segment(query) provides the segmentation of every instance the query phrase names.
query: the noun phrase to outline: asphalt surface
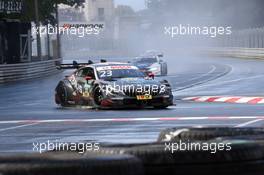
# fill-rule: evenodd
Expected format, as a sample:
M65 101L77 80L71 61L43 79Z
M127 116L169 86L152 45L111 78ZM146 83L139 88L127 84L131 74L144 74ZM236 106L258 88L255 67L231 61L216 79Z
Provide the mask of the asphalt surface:
M264 61L259 60L224 58L187 58L181 59L172 58L168 59L169 65L169 75L165 78L169 80L173 87L173 91L176 105L164 110L145 109L135 110L96 110L76 108L62 108L57 106L54 101L54 89L59 80L69 73L67 71L56 75L39 79L14 83L10 84L0 85L0 152L5 153L28 152L37 151L33 149L33 143L44 143L48 141L55 142L79 142L90 141L122 143L149 142L156 140L160 131L168 127L187 126L228 126L233 127L260 126L264 126L264 120L253 117L264 116L264 105L237 104L225 103L201 103L184 101L180 100L185 97L196 96L213 96L217 95L224 96L264 96Z

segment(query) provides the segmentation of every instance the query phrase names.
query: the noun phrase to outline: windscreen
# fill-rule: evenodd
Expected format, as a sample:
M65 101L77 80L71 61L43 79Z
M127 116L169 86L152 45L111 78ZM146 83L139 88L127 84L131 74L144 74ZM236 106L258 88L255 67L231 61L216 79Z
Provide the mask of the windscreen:
M157 62L157 58L142 58L140 59L139 59L135 62L140 63L152 63Z
M102 79L107 79L124 78L143 77L144 77L144 73L138 70L138 68L134 66L121 66L117 65L119 66L106 66L98 67L96 68L98 75L99 78Z

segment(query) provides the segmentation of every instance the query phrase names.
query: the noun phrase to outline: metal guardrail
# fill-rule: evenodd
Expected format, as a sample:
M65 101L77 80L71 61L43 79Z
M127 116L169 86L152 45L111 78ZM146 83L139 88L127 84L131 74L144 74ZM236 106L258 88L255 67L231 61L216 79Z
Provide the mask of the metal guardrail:
M41 61L28 63L10 64L6 64L0 65L0 83L4 83L18 81L30 79L38 78L54 74L55 73L59 72L56 68L56 64L61 62L61 58L56 60Z
M208 48L206 52L210 54L208 55L215 56L228 57L245 58L260 59L264 59L264 48L249 48L231 47L224 47L222 48Z

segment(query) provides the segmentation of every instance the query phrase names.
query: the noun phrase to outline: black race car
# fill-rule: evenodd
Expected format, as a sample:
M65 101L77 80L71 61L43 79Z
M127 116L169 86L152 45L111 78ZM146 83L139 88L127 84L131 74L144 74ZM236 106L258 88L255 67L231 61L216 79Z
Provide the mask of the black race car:
M135 66L127 63L111 62L107 62L104 60L99 63L92 63L90 60L89 63L81 63L73 62L73 64L62 64L57 67L60 69L77 69L76 71L59 82L56 88L55 99L56 103L65 106L77 105L86 106L90 106L96 108L116 108L139 107L144 107L165 108L173 104L173 97L170 84L165 80L157 80L152 73L148 77Z

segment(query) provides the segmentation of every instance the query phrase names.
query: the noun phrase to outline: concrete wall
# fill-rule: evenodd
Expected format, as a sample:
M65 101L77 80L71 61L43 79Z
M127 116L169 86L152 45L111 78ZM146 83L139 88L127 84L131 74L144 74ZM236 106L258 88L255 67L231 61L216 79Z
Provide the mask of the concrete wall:
M210 56L227 57L241 58L254 59L264 59L264 48L251 48L233 47L223 47L221 48L207 48L207 49L203 51L203 53Z

